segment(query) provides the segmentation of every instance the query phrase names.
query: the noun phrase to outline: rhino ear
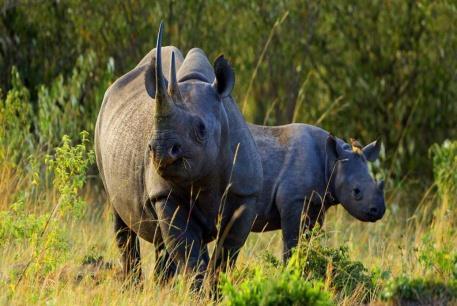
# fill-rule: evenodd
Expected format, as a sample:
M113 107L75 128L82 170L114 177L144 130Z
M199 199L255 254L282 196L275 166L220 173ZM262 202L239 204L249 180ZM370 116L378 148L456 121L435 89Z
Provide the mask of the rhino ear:
M153 56L151 60L150 66L149 64L145 72L145 84L146 90L148 94L150 97L155 98L156 92L155 83L156 85L155 68L155 56Z
M343 148L339 148L339 144L337 142L336 138L330 133L328 134L326 145L326 151L327 155L336 159L337 159L339 158L339 154L342 149Z
M379 157L380 150L381 146L381 142L378 140L375 141L367 145L362 149L365 156L368 161L373 162Z
M221 55L214 61L214 69L216 77L212 85L215 90L222 99L230 95L234 87L235 79L234 71L228 61L223 57L225 56Z

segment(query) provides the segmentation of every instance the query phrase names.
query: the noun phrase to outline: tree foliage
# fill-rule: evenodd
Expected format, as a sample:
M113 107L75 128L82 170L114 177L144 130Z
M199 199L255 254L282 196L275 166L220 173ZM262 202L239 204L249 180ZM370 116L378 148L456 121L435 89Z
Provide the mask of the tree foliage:
M70 113L78 120L93 120L97 109L108 82L103 82L107 63L111 63L116 77L126 73L153 47L159 21L164 19L166 26L165 43L176 45L185 52L193 47L202 47L212 59L223 52L231 59L237 74L236 97L248 120L256 123L279 124L298 122L316 123L345 138L356 137L366 143L379 136L384 141L387 154L384 163L391 177L410 175L431 177L431 165L426 153L431 144L456 137L457 115L457 55L457 34L454 30L457 24L457 7L453 1L390 1L384 0L368 1L300 1L296 0L264 1L173 1L154 3L147 1L105 1L6 1L0 16L0 82L4 92L15 86L9 77L12 67L16 66L30 93L35 116L43 118L52 107L66 113L66 103L77 103L79 109ZM83 82L74 88L63 85L65 95L72 95L71 99L52 98L41 86L53 87L75 77L75 68ZM90 131L90 126L71 127L67 129L78 131L84 128ZM93 58L77 68L82 58ZM56 139L66 133L66 125Z

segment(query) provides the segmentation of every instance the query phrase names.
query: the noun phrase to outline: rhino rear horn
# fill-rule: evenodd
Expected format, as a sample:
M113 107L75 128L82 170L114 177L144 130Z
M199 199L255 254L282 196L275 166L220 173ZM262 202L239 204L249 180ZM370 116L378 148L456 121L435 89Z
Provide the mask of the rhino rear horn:
M222 99L230 95L234 87L235 79L235 75L233 70L229 62L225 59L223 55L221 55L214 61L214 69L216 77L212 85L215 90Z
M181 97L178 85L176 74L175 54L172 50L170 65L169 77L168 90L168 94L172 97L173 97L175 101L181 101Z

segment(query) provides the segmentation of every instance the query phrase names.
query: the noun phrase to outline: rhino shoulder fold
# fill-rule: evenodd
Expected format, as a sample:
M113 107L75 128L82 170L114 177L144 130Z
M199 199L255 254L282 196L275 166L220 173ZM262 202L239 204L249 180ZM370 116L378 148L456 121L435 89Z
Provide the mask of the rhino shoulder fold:
M261 158L258 152L256 144L248 126L243 117L236 104L231 97L224 99L224 107L225 107L229 123L229 130L231 142L232 154L232 175L231 188L234 193L238 195L251 195L261 192L263 183L263 171Z

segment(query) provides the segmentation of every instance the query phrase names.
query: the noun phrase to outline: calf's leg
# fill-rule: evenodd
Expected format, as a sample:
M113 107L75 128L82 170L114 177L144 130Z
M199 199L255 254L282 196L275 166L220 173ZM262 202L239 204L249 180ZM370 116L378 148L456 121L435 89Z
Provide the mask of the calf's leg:
M280 212L283 241L283 261L287 262L291 255L292 249L296 247L302 234L304 234L306 230L311 230L317 222L322 223L325 211L323 210L322 205L310 202L305 199L298 199L285 203L279 203L278 207Z

